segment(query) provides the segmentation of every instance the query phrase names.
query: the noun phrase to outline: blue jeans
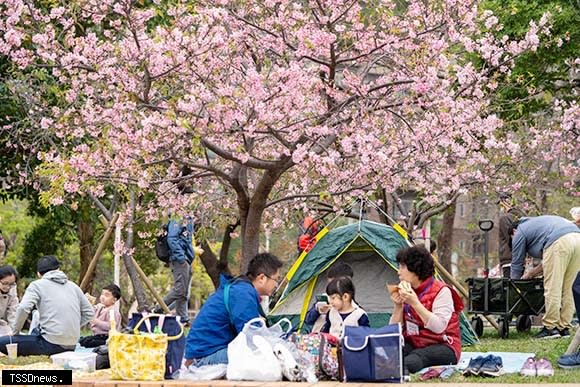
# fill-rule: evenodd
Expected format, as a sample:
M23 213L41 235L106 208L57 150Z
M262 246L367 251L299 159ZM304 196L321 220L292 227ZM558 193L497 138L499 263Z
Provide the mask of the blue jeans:
M38 330L34 330L30 335L16 335L11 337L9 336L0 337L0 352L7 354L6 344L14 343L18 343L17 352L18 356L39 355L50 355L60 353L74 349L74 346L72 346L73 349L68 349L56 344L50 343L43 338Z
M207 365L224 364L228 363L227 351L227 347L205 357L194 359L192 365L199 367Z

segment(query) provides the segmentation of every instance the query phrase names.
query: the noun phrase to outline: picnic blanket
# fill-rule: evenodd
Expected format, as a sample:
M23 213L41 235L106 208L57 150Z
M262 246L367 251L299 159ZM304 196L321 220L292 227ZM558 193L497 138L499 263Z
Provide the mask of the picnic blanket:
M461 357L456 367L460 370L467 368L470 359L480 356L486 356L490 354L501 357L503 362L503 368L505 373L519 373L524 363L527 358L535 356L535 353L507 352L490 352L462 352Z

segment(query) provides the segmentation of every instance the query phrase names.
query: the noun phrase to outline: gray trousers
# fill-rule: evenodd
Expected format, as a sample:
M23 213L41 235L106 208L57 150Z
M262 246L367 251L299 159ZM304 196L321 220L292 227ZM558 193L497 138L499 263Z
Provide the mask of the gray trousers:
M181 317L182 320L189 320L188 309L188 298L191 274L191 265L186 261L181 262L175 261L171 261L170 266L174 280L173 287L167 295L165 296L164 301L167 305L175 304L175 314Z

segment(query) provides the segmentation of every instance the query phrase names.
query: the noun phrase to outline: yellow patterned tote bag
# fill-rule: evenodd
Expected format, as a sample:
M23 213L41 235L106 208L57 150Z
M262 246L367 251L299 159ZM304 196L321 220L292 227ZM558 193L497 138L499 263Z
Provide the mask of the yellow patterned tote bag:
M165 359L168 343L168 338L167 334L161 333L153 333L149 332L145 333L139 331L139 326L152 317L158 317L158 315L152 314L143 317L136 325L133 330L133 334L122 333L116 330L113 323L110 331L108 344L111 369L113 379L151 381L159 381L164 380L165 370Z

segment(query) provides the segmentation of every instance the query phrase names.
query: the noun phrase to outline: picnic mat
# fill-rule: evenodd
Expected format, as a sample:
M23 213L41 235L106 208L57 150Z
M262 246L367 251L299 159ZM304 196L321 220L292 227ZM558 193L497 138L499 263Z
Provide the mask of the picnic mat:
M502 358L504 371L506 373L519 373L521 368L528 357L532 357L536 354L532 353L510 352L462 352L461 357L456 367L461 370L467 368L470 359L480 356L486 356L492 354L496 356L500 356Z

